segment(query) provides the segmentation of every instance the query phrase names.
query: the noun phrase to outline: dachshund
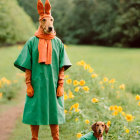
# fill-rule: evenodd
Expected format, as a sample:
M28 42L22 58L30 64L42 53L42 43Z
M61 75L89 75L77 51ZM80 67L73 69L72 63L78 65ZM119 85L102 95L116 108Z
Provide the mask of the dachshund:
M103 140L103 134L104 130L106 134L108 133L109 129L107 125L103 122L99 121L99 122L94 123L91 128L92 128L93 132L94 131L93 135L99 140Z

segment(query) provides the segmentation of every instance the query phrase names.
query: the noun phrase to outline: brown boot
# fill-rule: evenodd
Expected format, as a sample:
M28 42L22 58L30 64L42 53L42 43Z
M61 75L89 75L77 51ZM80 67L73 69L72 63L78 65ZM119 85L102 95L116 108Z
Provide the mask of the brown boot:
M32 134L32 139L30 140L38 140L38 135L39 129L39 125L30 125Z
M53 137L53 140L59 140L59 125L50 125L52 137Z

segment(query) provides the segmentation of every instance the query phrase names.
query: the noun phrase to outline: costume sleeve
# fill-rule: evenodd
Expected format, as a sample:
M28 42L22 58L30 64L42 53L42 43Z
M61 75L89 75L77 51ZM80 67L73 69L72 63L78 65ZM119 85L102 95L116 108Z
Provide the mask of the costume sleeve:
M78 140L86 140L86 138L82 137Z
M32 68L31 61L31 45L30 41L27 41L24 46L18 57L14 63L14 66L23 71L24 73L26 69L32 70L30 69Z
M71 63L70 61L66 51L64 47L64 45L65 44L61 43L60 57L60 62L58 63L60 64L59 67L60 70L63 66L64 68L64 70L66 70L73 65Z

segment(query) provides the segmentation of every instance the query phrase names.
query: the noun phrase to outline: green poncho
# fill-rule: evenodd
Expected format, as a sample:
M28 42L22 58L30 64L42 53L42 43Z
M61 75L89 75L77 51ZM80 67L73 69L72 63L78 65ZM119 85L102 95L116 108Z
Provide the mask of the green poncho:
M93 134L93 132L89 132L89 133L81 137L80 140L97 140L97 139Z
M52 44L52 62L49 66L43 63L38 63L38 57L39 55L38 50L38 46L39 38L38 38L34 36L26 42L20 54L14 64L16 67L23 71L26 69L32 70L31 84L32 84L34 91L34 96L30 98L26 95L25 105L24 107L23 118L22 122L26 124L35 125L41 125L58 124L62 124L65 122L64 105L64 100L63 96L59 97L56 96L57 84L58 80L58 76L60 68L65 67L65 70L69 68L72 65L68 57L63 44L59 38L55 37L55 38L51 40Z

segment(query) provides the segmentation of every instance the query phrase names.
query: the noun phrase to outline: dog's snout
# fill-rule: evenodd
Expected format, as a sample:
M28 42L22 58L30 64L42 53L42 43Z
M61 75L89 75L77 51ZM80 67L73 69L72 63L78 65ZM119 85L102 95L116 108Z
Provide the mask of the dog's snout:
M99 133L101 134L101 129L99 129Z
M52 31L53 27L48 27L48 30L51 31Z

